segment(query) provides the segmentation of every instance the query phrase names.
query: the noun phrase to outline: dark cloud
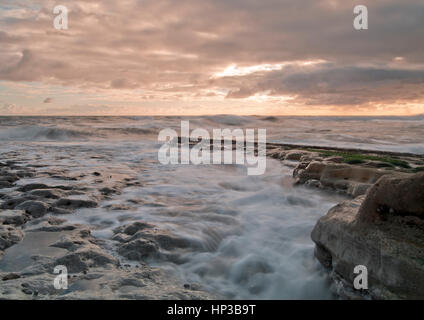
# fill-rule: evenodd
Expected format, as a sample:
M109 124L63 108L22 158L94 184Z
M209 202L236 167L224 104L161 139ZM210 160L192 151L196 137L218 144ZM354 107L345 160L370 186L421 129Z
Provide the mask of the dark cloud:
M424 99L424 69L418 70L365 67L358 67L352 66L342 67L332 64L306 67L288 67L281 70L268 73L262 77L244 77L242 86L228 93L227 98L245 98L266 91L273 95L295 95L299 101L306 104L331 105L355 105L373 102Z

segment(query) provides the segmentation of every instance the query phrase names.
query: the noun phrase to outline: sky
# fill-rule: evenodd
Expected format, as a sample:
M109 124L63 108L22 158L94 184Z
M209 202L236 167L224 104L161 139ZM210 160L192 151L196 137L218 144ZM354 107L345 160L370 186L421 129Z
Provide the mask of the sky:
M0 115L199 115L222 114L257 115L411 115L424 113L424 0L141 0L0 0ZM354 15L353 7L364 4L368 9L368 30L356 30L353 26ZM54 29L54 8L59 4L69 9L67 30Z

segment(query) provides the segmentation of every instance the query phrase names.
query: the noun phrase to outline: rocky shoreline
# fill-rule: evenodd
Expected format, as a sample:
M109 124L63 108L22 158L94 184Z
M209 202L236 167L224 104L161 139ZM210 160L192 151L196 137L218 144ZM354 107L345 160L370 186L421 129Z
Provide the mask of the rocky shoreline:
M13 159L0 164L0 299L212 299L217 297L195 283L183 283L163 270L149 266L147 261L151 258L179 262L179 253L196 244L151 224L140 222L127 223L113 230L112 243L92 236L92 230L85 225L68 222L66 218L79 209L97 208L102 201L120 193L123 188L141 184L130 176L110 172L86 172L76 176L57 170L46 169L40 164L21 163L18 153L8 155ZM328 269L333 283L332 290L338 297L350 299L385 299L424 298L424 194L424 173L420 173L424 165L424 157L407 154L268 144L267 156L281 160L283 164L292 167L295 184L342 194L352 198L333 208L318 221L312 233L312 239L316 244L315 256ZM369 290L357 292L352 287L354 265L366 265L369 271ZM56 265L69 266L68 275L69 286L67 290L57 290L52 286L55 276L53 270ZM142 203L107 205L106 210L131 210L132 205L142 205ZM39 177L53 178L63 184L41 183ZM197 250L205 250L199 242Z
M313 188L326 189L349 196L351 200L345 201L330 209L328 213L318 221L312 232L311 238L316 244L315 255L322 265L329 270L333 292L338 296L345 299L424 299L424 175L422 171L423 157L409 154L379 153L375 152L349 151L310 148L293 150L289 147L277 147L268 149L269 155L285 162L295 162L293 175L297 184L302 184ZM352 284L356 275L353 269L358 265L367 267L369 284L367 290L355 290Z
M157 230L155 226L137 222L128 224L116 230L113 239L117 244L117 248L110 248L110 244L92 236L90 228L84 225L68 223L64 218L78 209L98 207L100 201L108 198L110 194L118 194L122 188L139 184L128 177L121 176L113 180L110 172L106 173L92 172L90 179L96 179L95 188L88 188L76 181L87 176L74 177L64 174L58 177L58 172L50 172L40 171L38 165L29 165L21 166L17 160L0 163L0 299L211 299L216 297L206 292L196 284L183 283L163 270L149 266L145 259L162 254L162 248L173 246L184 247L185 243L179 239L173 239L171 234L164 230ZM53 272L54 268L64 264L68 269L68 289L55 289L53 284L56 276ZM56 180L63 180L65 185L49 185L42 183L18 183L22 179L34 179L44 175L55 176ZM110 211L124 208L110 207Z

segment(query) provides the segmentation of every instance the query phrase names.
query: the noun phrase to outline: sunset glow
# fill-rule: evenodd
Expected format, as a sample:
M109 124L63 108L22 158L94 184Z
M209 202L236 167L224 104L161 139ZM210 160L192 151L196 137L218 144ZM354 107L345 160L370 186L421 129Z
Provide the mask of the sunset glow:
M149 115L248 114L303 115L408 115L424 113L424 85L423 2L418 0L403 1L401 6L395 1L366 1L370 12L370 29L358 31L352 27L354 1L245 1L175 1L171 0L81 1L62 1L69 10L69 29L57 31L53 26L53 9L58 3L52 0L32 1L2 0L0 7L0 115ZM397 20L400 15L408 18Z

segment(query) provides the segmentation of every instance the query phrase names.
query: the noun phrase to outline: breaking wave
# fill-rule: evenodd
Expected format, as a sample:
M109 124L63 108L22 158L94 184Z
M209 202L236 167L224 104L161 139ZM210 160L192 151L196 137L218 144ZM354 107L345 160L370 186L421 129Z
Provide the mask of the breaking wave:
M0 139L4 141L47 141L56 141L79 140L84 140L88 138L91 134L89 132L79 131L74 129L70 129L55 127L50 127L38 126L32 125L34 126L25 126L13 127L4 129L0 129Z

